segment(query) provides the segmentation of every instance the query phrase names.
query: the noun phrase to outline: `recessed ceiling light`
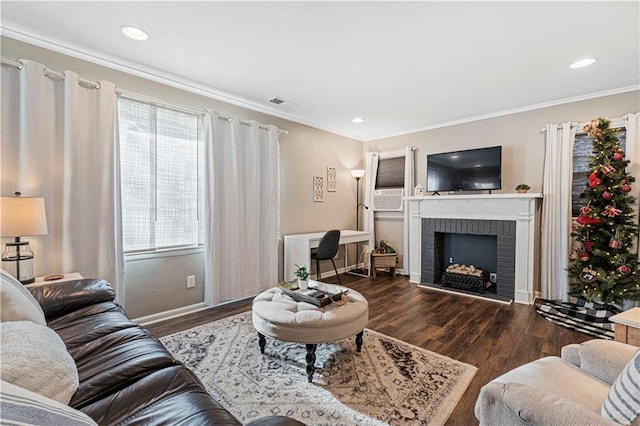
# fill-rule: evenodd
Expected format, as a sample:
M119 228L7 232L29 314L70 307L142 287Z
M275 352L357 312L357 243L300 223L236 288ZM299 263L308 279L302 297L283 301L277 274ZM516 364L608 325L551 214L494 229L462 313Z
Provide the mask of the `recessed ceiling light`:
M355 123L360 124L365 122L365 119L362 117L356 117L352 119L352 122Z
M596 58L585 58L575 62L570 65L570 68L575 69L582 68L590 65L596 62Z
M126 25L121 27L121 31L125 36L134 40L141 41L149 40L149 35L146 31L134 26Z

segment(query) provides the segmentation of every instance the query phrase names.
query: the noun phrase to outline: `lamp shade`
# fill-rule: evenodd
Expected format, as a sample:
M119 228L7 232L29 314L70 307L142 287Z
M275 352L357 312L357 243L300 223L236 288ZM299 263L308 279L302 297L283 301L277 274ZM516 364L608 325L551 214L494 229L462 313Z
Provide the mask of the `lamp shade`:
M44 198L40 197L0 197L0 236L5 237L15 237L44 235L48 234Z
M365 172L365 170L359 169L354 169L350 171L352 172L351 173L354 178L358 179L364 176Z

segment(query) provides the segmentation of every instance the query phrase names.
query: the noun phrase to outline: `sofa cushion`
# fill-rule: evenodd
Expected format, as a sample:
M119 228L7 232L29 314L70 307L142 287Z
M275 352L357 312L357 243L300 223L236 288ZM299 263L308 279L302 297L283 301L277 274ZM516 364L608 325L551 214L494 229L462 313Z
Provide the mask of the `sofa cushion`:
M557 357L545 357L529 363L510 371L493 381L503 383L519 383L531 386L543 391L555 394L594 412L599 413L603 402L609 390L609 385L587 374L576 366Z
M95 422L85 414L66 405L5 381L0 381L0 424L9 424L54 425L77 426L98 426Z
M175 365L151 373L134 382L130 382L118 390L102 398L82 407L82 411L94 418L100 424L150 425L155 424L214 424L237 425L241 424L235 418L219 404L209 396L193 373L182 365Z
M614 382L602 406L601 413L604 416L623 425L628 425L638 417L640 413L640 350L638 350L633 357Z
M82 346L70 350L76 360L80 381L78 391L69 404L76 408L80 408L86 404L118 391L152 372L177 364L177 362L159 341L150 335L147 330L137 327L122 330L106 335Z
M45 317L42 308L28 290L16 279L4 270L0 269L0 305L2 308L0 311L0 321L30 321L40 325L46 325Z
M0 374L1 379L53 399L67 405L78 387L79 381L77 369L73 359L68 352L64 343L54 331L45 326L39 325L29 321L0 322L1 337L0 356L2 363Z

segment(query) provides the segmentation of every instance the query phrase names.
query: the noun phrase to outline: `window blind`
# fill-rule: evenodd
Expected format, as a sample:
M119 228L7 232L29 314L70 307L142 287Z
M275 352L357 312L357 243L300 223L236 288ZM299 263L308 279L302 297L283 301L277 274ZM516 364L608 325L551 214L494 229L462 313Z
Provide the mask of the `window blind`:
M120 147L123 239L124 252L152 251L171 248L197 246L202 240L201 221L202 213L202 162L199 157L202 147L200 119L198 115L178 111L139 101L120 97L118 103Z

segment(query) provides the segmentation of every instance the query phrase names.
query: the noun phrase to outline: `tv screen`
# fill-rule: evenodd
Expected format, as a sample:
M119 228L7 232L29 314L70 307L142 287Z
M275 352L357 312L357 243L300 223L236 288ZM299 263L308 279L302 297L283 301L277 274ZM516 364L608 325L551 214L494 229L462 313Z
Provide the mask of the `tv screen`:
M453 191L496 190L501 188L501 158L502 146L427 155L427 192Z

